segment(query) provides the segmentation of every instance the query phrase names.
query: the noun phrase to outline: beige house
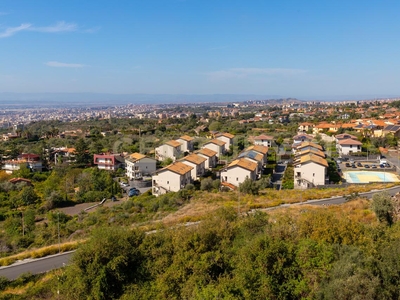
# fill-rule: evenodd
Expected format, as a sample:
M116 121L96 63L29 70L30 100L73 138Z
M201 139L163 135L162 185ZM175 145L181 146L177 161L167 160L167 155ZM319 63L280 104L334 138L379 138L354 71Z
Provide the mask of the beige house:
M225 169L221 171L221 183L228 183L233 185L237 187L244 182L247 177L254 181L257 180L257 163L251 161L245 158L241 158L235 160L231 163Z
M207 159L199 155L193 153L193 154L186 156L180 160L183 163L188 165L192 167L191 175L193 180L197 180L204 175L205 171L205 163Z
M194 138L191 137L187 135L184 135L182 136L175 141L179 142L181 145L181 151L184 152L191 152L194 150L193 146Z
M248 146L250 147L246 148L246 151L254 151L259 153L263 155L263 164L266 164L268 159L268 152L269 148L266 146L256 145L252 145L254 146Z
M319 150L319 151L323 151L323 147L322 146L312 142L304 142L298 145L294 148L293 149L294 154L296 154L296 152L300 152L304 151L308 149Z
M20 170L23 165L25 166L33 172L41 172L43 167L42 162L40 159L39 155L27 153L26 153L19 155L16 160L8 160L3 162L3 164L2 168L7 174L11 174L15 171Z
M158 161L162 161L168 158L170 158L174 161L179 158L179 157L182 153L181 148L181 143L178 143L180 142L173 140L171 140L160 146L155 149L155 154L156 158Z
M195 152L197 154L202 157L206 158L205 164L205 168L207 169L211 169L216 167L217 165L217 152L214 151L207 148L203 148Z
M294 163L294 189L305 189L310 187L314 187L320 185L325 185L327 177L327 172L328 164L326 160L318 155L312 154L307 154L298 158Z
M214 139L204 144L203 147L211 150L217 153L216 155L218 158L225 153L225 144L227 143L219 139Z
M156 175L152 176L152 195L158 196L166 193L171 191L176 192L184 188L188 184L192 182L191 175L192 167L179 161L172 164L165 168L161 169L156 172Z
M243 152L239 154L238 158L244 158L248 160L257 164L257 168L256 173L261 175L263 168L264 161L263 156L262 154L252 150L248 150L250 151L243 151Z
M339 140L337 144L337 150L340 155L350 155L353 153L362 151L362 144L360 141L351 139L342 139L344 140Z
M151 158L139 153L134 153L125 158L126 172L126 174L129 179L141 178L142 176L151 174L156 171L156 160L153 158Z
M229 133L221 133L216 135L216 139L220 140L224 142L225 142L224 148L225 146L225 151L229 151L231 146L233 146L233 143L234 135L233 135Z

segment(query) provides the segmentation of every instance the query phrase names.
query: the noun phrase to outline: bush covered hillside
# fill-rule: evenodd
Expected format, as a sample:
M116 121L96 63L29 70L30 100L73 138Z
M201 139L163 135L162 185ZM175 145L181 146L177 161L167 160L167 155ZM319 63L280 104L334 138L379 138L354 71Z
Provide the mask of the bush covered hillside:
M265 213L259 212L239 217L234 209L220 209L197 225L177 227L146 233L141 230L110 226L104 226L95 230L86 244L82 245L74 255L73 263L65 269L54 271L51 276L40 276L18 287L25 293L19 299L118 299L398 299L400 295L400 225L389 197L384 194L378 194L373 201L355 200L340 206L320 207L304 206ZM3 283L3 297L10 299L15 290L8 283Z

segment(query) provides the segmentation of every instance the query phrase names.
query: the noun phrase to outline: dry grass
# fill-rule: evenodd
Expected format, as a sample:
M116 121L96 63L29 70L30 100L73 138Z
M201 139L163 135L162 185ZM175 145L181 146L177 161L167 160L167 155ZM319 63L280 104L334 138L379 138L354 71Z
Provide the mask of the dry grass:
M53 245L45 247L38 249L30 250L20 253L6 257L0 258L0 266L5 266L10 265L14 263L19 260L39 258L54 254L56 254L60 251L61 252L65 252L77 249L77 248L83 241L75 241L71 242L67 242L60 245Z

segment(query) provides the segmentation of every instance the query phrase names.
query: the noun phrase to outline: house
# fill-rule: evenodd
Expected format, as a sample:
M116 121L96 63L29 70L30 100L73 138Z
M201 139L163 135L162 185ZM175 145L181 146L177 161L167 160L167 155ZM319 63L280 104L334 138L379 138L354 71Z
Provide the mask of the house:
M3 162L3 166L2 168L7 174L11 174L15 171L20 170L21 166L24 165L28 168L33 172L41 172L43 168L42 162L39 155L34 154L30 153L24 153L20 155L19 155L16 160L8 160Z
M113 171L115 171L120 168L124 168L125 164L124 159L120 154L116 154L104 153L102 154L95 154L94 157L94 164L97 165L98 169L108 170Z
M174 161L180 157L182 152L181 149L181 143L177 141L173 140L171 140L156 148L155 151L156 158L158 161L162 161L168 158L170 158Z
M303 156L306 155L316 155L320 157L325 159L326 157L325 153L323 151L310 147L305 147L300 150L301 151L296 151L294 159L294 163Z
M357 140L357 137L353 135L345 133L341 134L339 134L335 136L336 142L337 143L341 140L348 139L352 139Z
M308 149L312 149L318 151L322 151L324 150L322 146L312 142L304 142L300 144L295 148L294 147L293 151L295 154L300 151L304 151Z
M221 183L228 183L233 185L237 187L244 182L247 177L254 181L257 179L257 163L251 161L245 158L241 158L235 160L231 163L223 170L221 172Z
M153 158L151 158L139 153L134 153L129 155L129 156L125 158L126 170L126 174L129 179L134 179L143 177L144 175L148 175L154 173L156 170L156 160Z
M58 164L66 162L71 163L76 161L76 157L75 152L76 152L75 148L61 147L59 148L52 148L52 152L50 154L50 160L54 161L54 164Z
M255 145L259 145L268 147L272 147L272 143L274 140L275 139L271 136L264 135L260 135L253 138L254 142Z
M23 178L19 178L20 177L16 178L13 178L8 181L13 184L24 183L29 186L32 186L32 184L31 180Z
M307 141L310 142L312 141L313 137L313 136L303 133L301 134L299 134L293 137L293 141L292 148L295 148L302 143Z
M225 144L227 143L219 139L214 139L204 144L203 147L211 150L217 153L218 154L216 154L218 158L225 153Z
M248 146L250 147L246 148L246 151L254 151L259 153L263 155L263 164L266 164L268 159L268 152L269 148L266 146L258 145L254 145L252 146Z
M307 131L312 130L315 126L315 124L308 122L302 122L304 123L300 123L298 129L299 132L309 132Z
M340 155L350 155L353 153L362 151L362 147L361 149L362 144L360 141L352 139L348 138L350 139L347 139L339 140L337 144L337 150Z
M217 152L207 148L203 148L195 152L197 154L202 157L206 158L205 164L205 168L207 169L211 169L216 167L217 165Z
M193 153L193 154L188 155L181 159L180 161L183 163L188 165L193 168L191 172L192 180L197 180L205 174L205 163L208 159L204 157Z
M3 141L7 141L18 138L19 136L18 134L14 133L6 133L8 134L3 134L2 137Z
M257 164L257 168L256 172L257 174L261 174L263 169L264 159L263 153L262 155L261 153L251 150L247 151L245 151L241 152L238 156L239 160L240 158L244 158L247 159Z
M152 175L152 195L158 196L166 193L170 191L175 192L179 191L183 188L188 184L192 182L191 171L194 168L182 162L178 161L160 170L156 171L156 175Z
M233 135L229 133L221 133L216 135L216 139L220 140L224 142L225 142L224 148L225 146L225 151L229 151L231 146L233 146L233 143L234 135Z
M389 134L394 134L392 135L398 138L400 137L400 125L387 125L383 130L383 135L385 136Z
M191 152L195 149L194 148L193 144L194 140L195 139L187 135L184 135L182 136L175 141L179 142L181 145L181 151L184 152Z
M314 154L309 153L301 156L295 160L294 165L294 189L303 189L320 185L325 185L326 181L328 164L326 159Z

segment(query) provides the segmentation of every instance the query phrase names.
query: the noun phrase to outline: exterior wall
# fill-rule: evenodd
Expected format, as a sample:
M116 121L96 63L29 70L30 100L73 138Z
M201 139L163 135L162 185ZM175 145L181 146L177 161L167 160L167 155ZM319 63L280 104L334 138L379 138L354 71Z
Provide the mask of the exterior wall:
M178 174L168 170L160 173L152 177L152 193L157 196L164 194L170 191L175 192L179 191L183 187L187 184L191 182L191 173L189 172L183 175Z
M158 147L155 150L157 158L160 161L162 161L167 158L171 158L174 162L177 159L181 152L179 147L176 148L166 144L165 144Z
M256 175L255 173L240 167L233 167L231 168L221 172L221 181L223 182L227 182L233 185L238 187L240 185L239 184L243 183L247 176L248 177L255 181L256 179Z
M325 185L326 172L327 172L325 167L321 165L317 164L313 162L309 162L301 165L295 166L294 171L294 184L295 188L307 188L310 184L319 185ZM299 179L305 179L305 182Z
M257 164L256 173L257 174L261 173L262 169L262 162L248 157L243 157L246 159L252 162Z
M193 143L192 141L188 141L181 139L179 139L175 140L182 144L181 147L181 151L184 152L192 152L193 150Z
M225 144L224 147L225 151L229 151L230 149L230 147L233 143L232 139L229 138L224 136L219 136L216 138L222 141L226 143Z
M149 158L143 158L139 160L134 162L133 162L126 160L126 174L128 178L136 178L153 173L156 171L156 160Z
M207 159L204 163L204 168L206 169L210 169L216 167L217 163L217 157L215 156L211 157L198 153L196 154Z
M2 169L6 171L7 174L11 174L12 172L20 169L20 167L21 163L15 162L6 162L3 167Z
M258 145L270 147L272 146L272 141L270 140L255 140L254 143L256 145Z
M347 155L351 153L360 152L361 152L361 145L338 145L339 154L340 152L343 155Z
M189 166L193 167L192 171L191 169L191 176L192 180L196 180L200 177L204 175L205 165L205 163L204 162L198 165L194 163L184 160L182 160L182 164L183 163Z
M209 144L204 145L204 148L206 148L214 151L218 153L216 155L218 158L221 153L221 156L224 152L224 148L223 146L221 147L217 145L212 143L207 143Z

